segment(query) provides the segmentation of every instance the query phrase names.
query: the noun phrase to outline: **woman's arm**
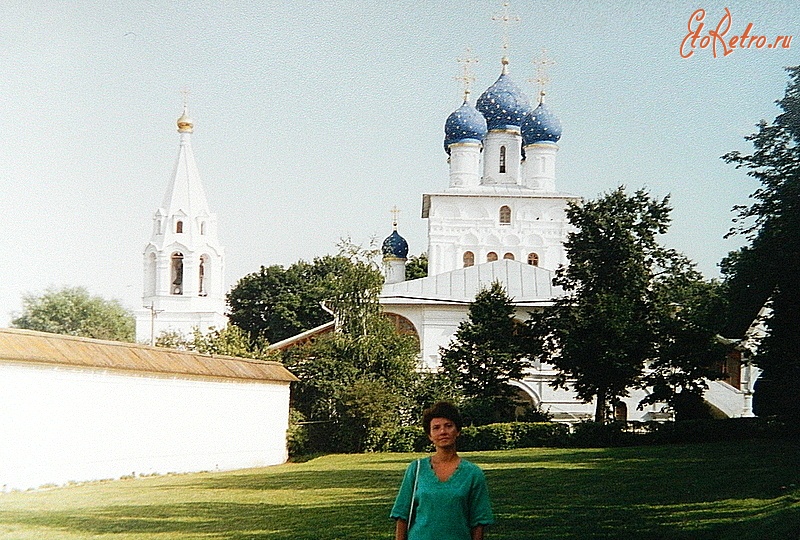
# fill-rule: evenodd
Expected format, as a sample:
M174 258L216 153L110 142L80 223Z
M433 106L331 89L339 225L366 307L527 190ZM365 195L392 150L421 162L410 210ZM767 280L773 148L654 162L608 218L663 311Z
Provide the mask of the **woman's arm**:
M471 540L483 540L484 538L484 527L483 525L479 525L477 526L472 528L471 531Z
M402 519L396 519L396 523L395 540L407 540L407 522ZM482 535L480 538L482 539Z

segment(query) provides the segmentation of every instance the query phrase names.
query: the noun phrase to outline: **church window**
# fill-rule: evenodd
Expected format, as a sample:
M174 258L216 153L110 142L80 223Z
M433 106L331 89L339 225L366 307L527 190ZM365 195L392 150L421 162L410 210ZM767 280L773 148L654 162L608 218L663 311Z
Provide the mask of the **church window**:
M500 149L499 162L499 172L502 173L506 173L506 147L501 145Z
M162 234L162 222L161 218L158 218L155 222L155 228L154 232L157 236Z
M466 267L470 267L474 265L475 261L475 257L473 252L469 251L468 251L464 253L463 258L463 266Z
M499 215L499 221L501 225L507 224L511 224L511 210L509 206L505 205L500 208Z
M515 257L513 253L508 252L504 254L503 259L508 260L515 260Z
M206 274L207 270L208 260L209 259L207 255L203 255L200 257L199 270L199 275L198 292L199 296L207 296L208 292L206 286Z
M527 259L528 264L534 266L538 266L539 264L539 258L538 254L534 253L529 253Z
M497 253L492 251L487 254L487 262L491 262L496 261L498 260L498 256Z
M180 220L176 222L176 233L180 234L183 233L183 221L180 221Z
M171 294L176 295L183 295L183 263L184 257L182 253L176 251L171 258Z
M200 235L205 235L206 231L206 222L204 221L203 220L200 224Z
M156 292L156 257L155 253L150 253L147 257L145 288L145 296L153 296Z

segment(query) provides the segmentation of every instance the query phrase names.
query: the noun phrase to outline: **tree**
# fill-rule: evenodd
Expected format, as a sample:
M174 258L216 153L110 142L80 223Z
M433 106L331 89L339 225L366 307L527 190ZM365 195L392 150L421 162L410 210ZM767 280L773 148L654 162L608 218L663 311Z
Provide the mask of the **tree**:
M279 360L278 353L269 351L263 340L252 343L244 331L233 325L229 325L221 329L211 328L204 334L196 326L193 330L192 335L188 338L178 331L167 330L161 333L156 340L156 347L170 348L198 352L203 354L231 356L264 360Z
M784 97L776 102L782 111L770 125L763 120L757 126L757 132L744 138L753 143L753 154L745 154L735 151L722 156L726 162L747 170L747 174L760 182L761 186L751 195L752 203L748 206L736 206L737 215L730 235L743 234L751 244L723 261L732 302L744 306L751 322L763 305L768 304L770 312L765 322L767 332L759 346L753 362L763 371L755 385L754 410L758 415L778 415L796 418L800 412L800 403L795 396L800 383L800 292L800 282L797 278L797 270L800 266L800 66L788 68L789 80ZM746 327L739 318L739 325L731 327L742 336Z
M656 301L656 349L643 379L642 386L649 389L648 395L642 400L640 407L650 404L665 403L674 412L676 421L710 417L710 408L703 400L703 394L708 388L707 381L723 378L719 365L725 359L726 350L717 338L724 325L724 315L727 307L723 285L716 281L705 281L685 260L687 267L665 272L656 277L653 288Z
M23 308L21 314L13 318L11 322L12 327L69 335L88 337L100 339L130 342L135 341L135 316L116 300L107 300L99 296L93 296L83 287L48 288L43 294L25 294L22 300Z
M553 386L574 389L579 398L586 401L596 400L595 421L606 422L609 404L628 395L631 388L644 384L643 376L646 364L658 355L657 344L669 299L658 293L669 288L656 286L670 275L674 281L693 269L681 255L658 244L657 236L666 232L670 219L669 198L654 200L642 189L629 196L622 186L600 198L583 204L569 203L567 217L576 230L568 235L565 247L570 264L557 270L553 283L562 287L565 295L556 299L552 307L532 317L529 324L531 332L530 353L555 366L558 372ZM691 281L692 275L679 278Z
M247 333L252 342L262 339L274 343L330 321L332 315L323 308L322 302L331 299L335 293L335 279L350 269L354 262L344 255L326 256L314 258L312 263L298 261L287 268L277 265L265 267L240 279L226 296L230 310L229 321Z
M340 256L349 262L339 267L342 271L329 277L331 295L324 300L335 316L336 330L284 352L284 363L299 379L292 396L292 404L314 427L310 440L311 447L319 451L362 451L371 432L382 427L396 427L407 422L412 404L409 396L416 376L415 370L419 345L413 337L399 333L391 322L382 315L377 298L384 280L374 250L366 251L344 242L340 247Z
M530 363L521 341L522 325L513 319L515 309L503 286L498 282L493 282L490 287L480 291L469 307L468 319L462 322L449 346L440 350L441 363L444 376L450 379L457 390L463 395L465 413L476 424L486 424L499 421L509 421L514 419L516 389L508 383L512 380L521 379Z
M427 253L422 253L418 256L411 256L406 263L406 280L412 280L427 277L428 273L428 258Z

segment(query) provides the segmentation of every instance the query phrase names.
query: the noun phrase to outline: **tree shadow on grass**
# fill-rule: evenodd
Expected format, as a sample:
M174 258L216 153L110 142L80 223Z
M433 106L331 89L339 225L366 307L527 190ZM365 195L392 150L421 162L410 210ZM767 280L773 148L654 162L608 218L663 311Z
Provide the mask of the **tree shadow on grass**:
M800 540L800 491L790 483L799 483L796 445L724 444L578 451L542 450L464 454L485 469L497 520L488 537L494 540L639 540ZM182 539L352 540L390 538L393 525L388 515L409 455L393 457L391 464L373 456L351 461L341 457L326 463L163 479L130 484L141 504L93 505L70 510L0 511L0 523L34 527L85 536L138 534L145 538L159 534ZM178 502L160 503L167 496Z
M392 527L384 501L364 501L359 503L316 506L287 506L262 503L246 504L241 503L205 502L164 505L133 505L87 508L80 511L42 512L0 512L2 522L43 528L86 536L124 534L152 535L169 534L182 539L268 539L273 540L306 539L335 540L347 538L369 540L387 536Z
M514 462L506 460L511 454L482 454L474 460L485 468L498 520L491 538L570 539L719 539L800 540L800 490L790 485L798 480L797 447L789 444L758 457L765 443L755 443L746 447L741 444L650 448L644 451L636 448L597 450L561 455L557 452L533 453ZM719 461L734 467L712 467ZM744 449L748 451L745 456L736 455Z

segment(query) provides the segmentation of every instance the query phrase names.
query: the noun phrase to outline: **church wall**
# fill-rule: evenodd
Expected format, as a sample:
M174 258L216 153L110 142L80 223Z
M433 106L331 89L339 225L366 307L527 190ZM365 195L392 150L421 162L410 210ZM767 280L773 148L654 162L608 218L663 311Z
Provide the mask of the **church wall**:
M120 371L5 362L0 363L0 491L37 487L41 485L114 478L124 475L235 469L283 463L287 457L285 435L288 424L289 383L241 381L168 375L130 374Z
M564 211L568 199L560 197L546 198L531 194L527 196L503 196L495 194L484 194L480 196L460 195L431 195L428 229L429 245L429 266L431 275L447 272L464 266L463 256L468 250L474 254L476 265L486 261L489 253L494 252L500 259L509 253L516 260L526 261L529 253L537 253L540 267L553 270L566 262L563 246L568 229ZM511 210L510 223L500 223L500 209L505 206Z

